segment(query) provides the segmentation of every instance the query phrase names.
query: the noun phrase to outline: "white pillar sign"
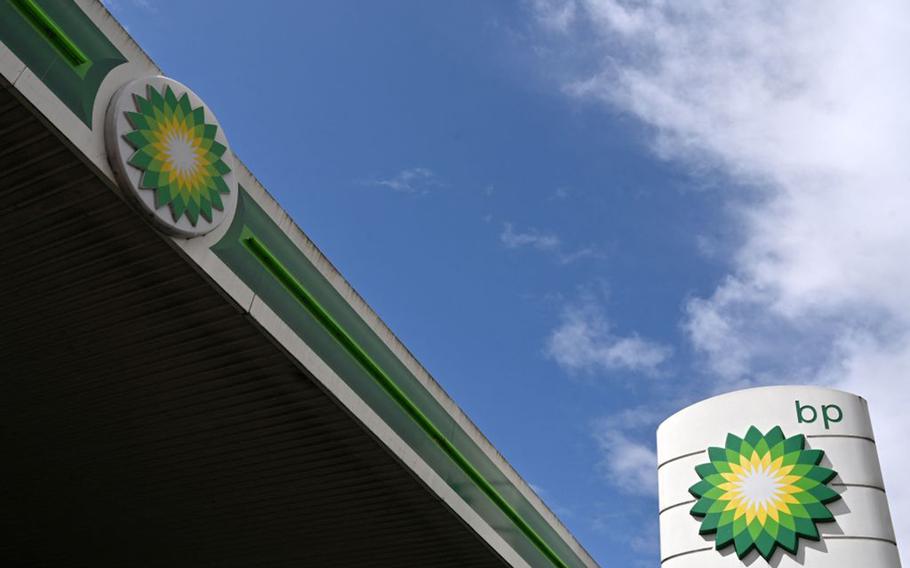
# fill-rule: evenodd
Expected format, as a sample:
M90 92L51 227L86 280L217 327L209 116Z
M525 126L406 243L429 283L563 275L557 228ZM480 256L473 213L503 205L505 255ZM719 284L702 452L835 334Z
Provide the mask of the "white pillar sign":
M661 424L657 432L661 550L662 568L722 568L771 566L775 568L901 568L866 400L853 394L816 387L796 386L756 388L714 397L682 410Z

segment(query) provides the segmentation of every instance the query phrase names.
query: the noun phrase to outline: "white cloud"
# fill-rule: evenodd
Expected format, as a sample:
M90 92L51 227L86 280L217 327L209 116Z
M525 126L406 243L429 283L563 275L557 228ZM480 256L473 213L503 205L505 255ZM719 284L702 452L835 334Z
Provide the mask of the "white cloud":
M552 233L541 233L534 229L524 232L516 232L511 223L504 223L500 238L501 243L508 248L513 248L530 247L540 251L549 252L555 251L559 249L561 245L561 241L559 237Z
M599 466L603 474L612 484L625 493L652 497L657 495L657 458L652 443L643 443L637 440L645 430L648 434L648 438L654 438L650 435L659 418L651 409L629 409L617 415L597 421L594 428L594 436L602 453L602 457Z
M533 5L539 23L546 28L554 31L565 32L574 22L577 15L577 8L575 2L564 0L534 0Z
M618 490L628 495L653 500L657 497L657 458L654 446L654 430L664 414L650 406L634 407L594 422L592 432L600 453L598 472ZM658 556L658 539L654 538L659 529L656 515L647 507L641 507L641 499L629 500L618 500L612 499L606 507L596 506L592 520L593 530L616 540L616 544L640 554L640 558L633 560L633 565L637 567L654 566L654 558ZM630 531L632 525L638 528Z
M368 184L387 188L397 192L414 194L419 193L427 193L430 189L440 186L441 182L432 170L425 168L420 167L405 169L399 172L391 178L371 180Z
M546 354L569 372L609 372L623 370L651 374L656 373L661 365L669 358L672 352L667 346L641 338L636 334L625 336L613 334L601 307L591 301L586 301L579 305L566 307L563 312L561 322L552 332L547 340L545 350Z
M910 161L906 156L910 143L910 72L905 55L910 44L910 5L902 0L859 3L848 0L831 0L821 11L815 2L752 2L636 0L578 0L575 18L562 29L572 32L582 18L599 40L585 52L600 62L596 72L574 78L563 87L570 95L599 100L634 115L654 130L654 148L660 156L724 176L732 189L718 194L742 228L742 244L730 256L730 273L710 296L688 301L684 326L717 389L771 382L816 382L840 386L869 397L900 543L910 543L910 495L898 485L910 464L899 433L910 429L908 386L904 382L910 363L910 258ZM575 58L581 49L576 41L564 53Z
M562 264L570 264L582 259L592 258L596 259L605 257L605 254L597 248L593 246L587 246L568 252L560 251L556 259Z
M552 254L560 264L569 264L585 258L603 258L603 253L595 247L588 246L569 252L565 252L562 240L558 235L548 232L541 232L533 228L523 232L516 231L512 223L505 222L500 237L500 242L507 248L514 249L527 247L542 252Z
M619 549L629 549L641 555L637 558L631 560L630 568L655 568L655 559L659 553L659 540L654 536L659 534L659 525L657 517L648 508L624 506L614 500L609 502L597 503L595 511L592 516L592 530L611 542Z
M653 449L644 444L633 441L622 431L618 429L604 429L598 432L597 440L604 457L601 463L601 467L611 483L623 491L632 494L652 496L656 495L657 483L657 469L656 454Z

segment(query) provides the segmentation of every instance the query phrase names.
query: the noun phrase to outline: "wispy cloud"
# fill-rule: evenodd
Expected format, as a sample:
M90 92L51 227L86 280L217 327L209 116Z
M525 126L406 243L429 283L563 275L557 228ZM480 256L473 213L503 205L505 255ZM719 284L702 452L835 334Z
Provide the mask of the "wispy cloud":
M598 258L604 255L593 246L589 246L567 252L560 237L553 232L543 232L532 228L524 231L517 231L512 224L506 221L500 234L500 242L508 249L529 248L545 253L551 254L560 264L569 264L585 258Z
M659 540L653 536L659 534L659 525L657 517L650 507L641 507L640 504L628 505L616 500L611 500L595 504L595 512L591 521L593 531L600 534L604 538L614 542L616 547L623 549L630 549L641 556L632 560L628 566L636 568L655 568L655 559L659 554Z
M564 30L565 56L602 62L595 71L574 77L562 87L573 96L602 102L639 118L655 133L654 148L659 156L687 165L695 172L717 172L733 182L721 197L743 231L743 244L729 254L730 271L713 293L687 302L683 325L715 389L773 382L814 382L852 389L870 399L899 542L910 543L910 489L898 483L910 464L902 436L910 427L910 389L902 381L910 369L910 265L899 260L910 256L910 225L904 220L910 207L910 165L905 150L910 144L910 113L905 112L910 90L910 71L905 62L910 5L900 0L866 3L838 0L827 3L823 18L812 3L730 3L713 0L686 1L555 0L538 4L537 18L544 21L551 39L555 30ZM560 20L563 11L575 16Z
M654 566L654 559L659 553L657 540L652 536L659 532L657 517L651 507L642 507L642 500L651 501L657 497L657 459L653 432L663 415L657 407L651 405L632 408L592 422L591 433L599 450L598 472L614 489L636 499L612 500L608 507L597 507L593 520L593 530L613 539L620 533L624 537L618 540L617 545L630 548L642 556L633 561L633 565L641 568Z
M653 375L657 373L661 366L672 354L672 349L666 345L645 339L635 334L622 336L613 332L601 306L591 300L585 300L581 304L564 307L559 325L552 331L546 342L545 353L568 372L594 373L598 372L629 371Z
M610 417L599 420L594 424L593 434L601 452L600 468L603 474L610 483L625 493L646 496L657 496L657 459L652 440L652 433L660 418L652 408L633 408ZM641 438L649 439L644 443Z
M533 4L536 16L539 22L544 28L556 31L564 32L575 22L577 15L577 7L575 2L569 2L562 0L534 0Z
M517 232L511 223L504 223L502 231L500 235L500 241L508 248L513 248L529 247L546 252L553 252L557 250L561 247L561 239L556 235L552 233L543 233L533 229L523 232Z
M570 264L582 259L595 258L604 258L605 254L600 250L593 246L586 246L569 252L559 251L558 260L561 264Z
M390 178L383 178L371 180L365 183L370 185L387 188L400 193L419 194L427 193L433 189L440 187L442 183L433 171L427 168L419 167L402 170Z
M564 187L557 187L550 198L552 200L564 200L569 198L571 192L568 188Z

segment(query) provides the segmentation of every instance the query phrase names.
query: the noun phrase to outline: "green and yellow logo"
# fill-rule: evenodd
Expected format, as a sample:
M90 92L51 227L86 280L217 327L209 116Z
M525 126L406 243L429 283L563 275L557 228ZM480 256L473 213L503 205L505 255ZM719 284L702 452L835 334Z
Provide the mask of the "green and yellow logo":
M220 211L224 209L221 195L230 194L230 189L224 178L231 170L222 158L227 150L226 146L216 141L217 125L206 123L204 107L193 107L187 92L178 97L169 84L160 91L150 84L147 88L147 97L134 95L136 112L126 112L127 119L134 130L124 134L124 139L136 150L126 162L143 171L138 187L155 191L155 208L168 206L175 222L185 215L194 228L200 216L210 223L213 219L213 209Z
M744 558L754 547L767 561L779 546L791 553L797 553L798 538L821 539L815 523L833 521L834 517L827 505L841 497L827 485L837 475L835 471L818 465L825 455L821 450L805 449L805 436L799 435L787 438L778 426L764 435L753 425L743 439L728 433L725 447L708 448L709 463L697 466L696 471L701 480L688 490L698 500L691 510L692 515L701 519L700 534L716 534L716 549L721 550L733 544L739 559Z

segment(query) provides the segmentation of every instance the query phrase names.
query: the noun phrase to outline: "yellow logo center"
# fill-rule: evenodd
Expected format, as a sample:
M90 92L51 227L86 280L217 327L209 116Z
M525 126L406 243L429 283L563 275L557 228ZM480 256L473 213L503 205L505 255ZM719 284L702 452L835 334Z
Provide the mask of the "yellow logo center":
M783 457L772 461L769 453L760 456L754 451L750 459L740 455L740 463L730 463L731 472L722 474L726 482L717 486L726 492L720 499L728 502L725 511L735 510L735 519L745 515L747 524L756 519L764 526L768 517L779 523L779 512L791 514L789 504L800 503L793 495L804 490L794 485L802 477L790 475L794 465L782 465Z
M169 181L181 189L195 189L205 181L203 166L205 151L200 148L202 141L184 122L172 119L163 124L156 133L156 139L152 146L156 152L155 159L162 162L161 171L168 173Z

